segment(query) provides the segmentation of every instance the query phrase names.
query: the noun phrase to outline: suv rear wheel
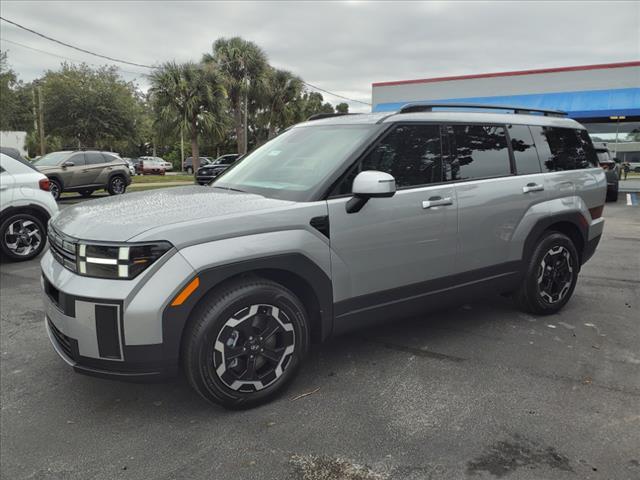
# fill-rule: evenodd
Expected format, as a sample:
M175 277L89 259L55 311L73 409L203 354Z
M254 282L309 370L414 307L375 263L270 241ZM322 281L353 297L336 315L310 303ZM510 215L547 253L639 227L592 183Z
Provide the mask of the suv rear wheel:
M25 213L16 213L3 221L0 227L0 248L3 254L10 259L16 261L24 261L32 259L41 253L46 243L46 233L45 228L41 220L31 214Z
M555 313L561 309L569 300L575 288L580 265L577 251L570 238L560 232L549 232L539 241L530 258L525 273L525 277L519 289L515 295L515 300L523 310L535 314L543 315Z
M187 378L194 389L206 399L229 408L248 408L267 401L282 391L294 377L299 366L308 351L309 335L306 311L297 297L283 286L269 280L258 278L247 278L232 283L214 293L196 312L186 333L183 346L183 364Z
M49 188L50 192L56 201L58 201L59 200L62 193L62 187L59 181L55 179L49 179Z
M108 193L111 195L117 195L124 194L126 190L126 182L124 178L120 175L114 175L109 181L107 188Z

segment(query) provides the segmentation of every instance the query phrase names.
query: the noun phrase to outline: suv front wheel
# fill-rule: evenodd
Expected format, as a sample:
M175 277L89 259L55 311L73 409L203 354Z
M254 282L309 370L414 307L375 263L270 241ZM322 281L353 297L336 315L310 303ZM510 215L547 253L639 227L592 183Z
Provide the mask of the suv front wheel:
M294 377L299 366L308 351L309 335L307 316L304 306L294 294L280 284L261 278L253 277L236 281L219 290L196 311L184 336L183 353L183 364L187 378L194 389L207 400L235 409L252 407L267 401L280 393Z
M526 267L525 276L519 289L515 295L515 300L522 309L533 314L545 315L556 313L568 302L575 288L580 265L577 251L570 238L560 232L547 232L539 241L530 258Z

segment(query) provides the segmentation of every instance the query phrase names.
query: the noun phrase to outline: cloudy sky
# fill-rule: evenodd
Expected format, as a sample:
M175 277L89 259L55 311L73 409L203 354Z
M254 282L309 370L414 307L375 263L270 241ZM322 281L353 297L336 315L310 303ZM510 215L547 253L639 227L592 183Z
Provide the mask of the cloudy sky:
M292 71L310 83L353 99L371 102L371 82L524 69L640 60L640 2L549 1L527 2L358 2L222 2L118 1L16 2L1 0L1 16L52 37L88 50L138 63L155 65L168 60L199 60L216 38L238 35L255 42L263 48L274 66ZM22 79L28 81L39 76L47 69L56 69L63 58L104 65L104 60L61 46L2 22L0 26L1 48L8 51L9 63ZM128 80L136 79L143 89L147 86L144 68L121 65L121 74ZM352 111L367 111L369 107L352 103ZM342 100L325 95L326 100L336 103Z

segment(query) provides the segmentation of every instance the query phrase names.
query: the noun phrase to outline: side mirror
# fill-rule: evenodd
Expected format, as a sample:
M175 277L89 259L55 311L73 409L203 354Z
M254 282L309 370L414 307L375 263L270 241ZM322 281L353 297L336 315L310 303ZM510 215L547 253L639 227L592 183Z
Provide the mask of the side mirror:
M396 186L394 177L390 174L378 171L363 171L356 176L353 182L352 191L354 196L347 202L346 207L347 213L355 213L361 210L370 198L377 198L392 197L396 191Z
M64 163L63 161L62 167L71 167L75 165L74 162L70 161L65 161Z

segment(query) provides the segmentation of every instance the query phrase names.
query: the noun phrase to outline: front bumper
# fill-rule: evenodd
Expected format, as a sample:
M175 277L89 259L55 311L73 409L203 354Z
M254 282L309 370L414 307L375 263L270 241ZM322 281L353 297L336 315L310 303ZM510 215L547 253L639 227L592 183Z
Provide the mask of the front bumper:
M174 375L178 370L180 338L183 331L172 326L168 329L163 323L163 313L177 293L194 275L193 269L177 251L171 251L139 276L132 280L116 280L82 277L62 267L48 251L41 260L43 296L46 331L55 350L63 360L80 373L123 380L138 381L152 381Z

